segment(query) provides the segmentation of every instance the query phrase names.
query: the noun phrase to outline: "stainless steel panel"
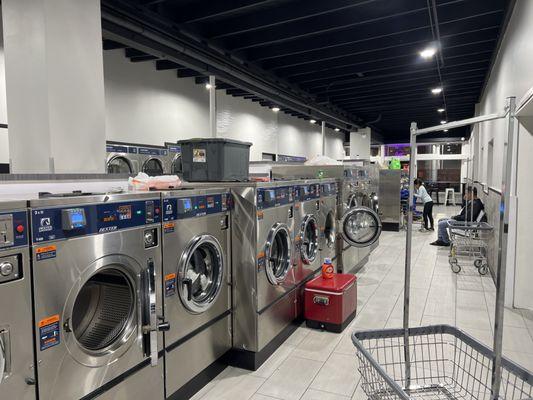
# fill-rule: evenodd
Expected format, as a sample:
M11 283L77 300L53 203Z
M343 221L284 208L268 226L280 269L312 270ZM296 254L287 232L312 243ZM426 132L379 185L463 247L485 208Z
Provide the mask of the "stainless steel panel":
M148 350L143 348L142 314L143 310L141 276L148 267L148 260L153 260L155 269L156 306L155 311L158 315L163 315L161 288L161 249L157 247L144 249L144 229L156 228L159 236L160 225L155 224L139 228L54 242L57 257L38 261L34 256L38 245L33 246L34 258L34 280L36 331L36 337L40 337L39 322L56 315L59 316L60 336L60 344L43 350L36 344L37 358L39 362L39 399L70 399L83 397L148 358L145 354ZM101 350L83 348L81 342L76 337L76 326L83 323L82 316L77 316L75 311L80 305L83 299L79 299L78 295L90 277L110 267L129 277L133 290L133 310L131 330L124 331L121 341ZM162 350L162 333L157 333L158 351Z
M159 364L155 367L147 366L140 370L101 395L96 398L99 400L142 400L146 399L155 400L164 400L165 397L164 392L163 365L163 360L159 360Z
M19 260L18 264L22 273L21 279L0 283L0 340L3 344L0 348L0 358L4 358L5 368L4 374L0 376L0 398L11 399L32 400L36 398L35 375L33 365L32 309L31 300L31 281L29 257L29 247L22 248L0 251L0 264L4 259L13 262L13 257Z
M319 220L320 206L320 199L315 199L313 200L297 203L295 204L295 216L294 220L295 230L294 234L295 262L295 275L296 283L299 284L312 276L321 266L320 254L312 261L309 263L304 262L300 249L302 238L301 239L304 218L307 216L312 216Z
M401 183L401 175L402 171L398 170L380 170L379 179L379 214L383 223L392 223L399 224L401 220L401 201L400 197Z
M194 336L171 351L166 353L166 388L167 396L170 396L207 367L227 352L231 347L231 316L230 315L218 321L207 329Z
M321 233L320 244L320 254L321 262L326 258L334 258L336 254L335 241L338 233L337 214L336 215L337 201L336 196L329 196L321 198L321 207L319 213L319 221ZM333 218L333 223L335 227L335 239L331 244L326 238L326 223L328 220L328 215L330 215L329 218Z
M297 316L298 308L297 310L298 292L296 288L295 288L285 296L262 313L256 315L257 321L257 349L249 349L247 350L259 351L263 349L268 343L294 320Z

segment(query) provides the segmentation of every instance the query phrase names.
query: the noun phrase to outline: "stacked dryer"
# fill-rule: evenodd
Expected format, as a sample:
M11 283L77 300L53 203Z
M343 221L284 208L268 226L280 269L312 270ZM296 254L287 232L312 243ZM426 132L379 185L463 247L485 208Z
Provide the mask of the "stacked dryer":
M294 181L282 181L280 182L237 184L232 186L234 209L232 213L233 294L233 341L232 364L255 371L296 328L292 323L297 317L297 299L296 276L292 261L293 247L293 234L295 230Z
M0 302L1 306L0 311L0 398L7 399L32 400L36 398L36 380L34 362L32 324L31 283L30 263L28 241L29 230L27 220L27 210L25 201L8 201L0 203Z
M29 201L31 218L35 325L35 349L37 362L38 398L42 400L94 398L102 399L135 398L164 399L162 351L163 343L161 330L169 329L163 320L160 235L161 223L160 193L144 194L57 196Z
M187 399L211 380L225 367L219 360L231 347L231 287L230 210L231 202L229 189L191 189L162 192L163 206L163 263L165 316L171 327L165 336L166 392L167 398L176 399Z

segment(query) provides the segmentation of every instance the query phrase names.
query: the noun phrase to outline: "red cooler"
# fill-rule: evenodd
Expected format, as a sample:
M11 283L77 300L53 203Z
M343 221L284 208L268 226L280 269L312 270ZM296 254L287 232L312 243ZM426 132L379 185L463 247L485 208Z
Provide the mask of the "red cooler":
M313 328L318 328L340 333L354 318L356 314L357 298L357 293L356 276L352 274L335 274L333 278L329 279L324 279L321 275L305 284L305 315L307 326Z

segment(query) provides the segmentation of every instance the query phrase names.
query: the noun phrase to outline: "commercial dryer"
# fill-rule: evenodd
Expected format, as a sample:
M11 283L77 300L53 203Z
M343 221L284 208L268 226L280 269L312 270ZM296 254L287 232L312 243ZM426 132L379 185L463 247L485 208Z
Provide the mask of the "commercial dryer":
M163 210L163 263L165 315L172 329L165 333L166 382L166 393L168 398L177 399L187 399L218 374L225 366L219 361L232 346L231 326L231 299L230 196L229 189L188 189L162 192Z
M157 176L162 175L170 172L165 167L166 163L168 168L168 163L164 162L168 157L169 152L167 148L163 146L158 146L138 145L138 159L139 163L140 171L145 173L151 176Z
M183 171L182 169L181 146L175 143L169 143L165 143L168 150L168 157L166 158L166 162L165 171L170 174L177 175L181 175Z
M130 174L136 174L139 172L138 151L136 146L125 143L107 141L106 146L107 157L106 164L107 172L113 174L113 173Z
M336 264L336 251L335 247L337 235L337 213L337 205L338 187L337 180L333 179L323 179L320 183L320 205L319 216L320 236L319 245L321 262L326 258L330 258L335 266Z
M8 399L32 400L36 398L36 379L35 375L32 326L31 277L29 251L27 207L26 201L1 201L0 206L0 305L0 370L0 398Z
M163 320L160 235L161 221L159 193L138 194L80 195L73 197L57 195L30 201L32 245L36 352L39 400L48 400L92 398L105 399L127 398L138 399L164 399L162 351L163 347L163 335L159 330L169 329Z
M235 365L252 370L257 369L290 334L297 327L291 323L297 318L297 293L295 285L295 275L291 260L294 225L294 182L288 181L237 185L232 186L234 208L232 212L233 297L233 350L231 362Z

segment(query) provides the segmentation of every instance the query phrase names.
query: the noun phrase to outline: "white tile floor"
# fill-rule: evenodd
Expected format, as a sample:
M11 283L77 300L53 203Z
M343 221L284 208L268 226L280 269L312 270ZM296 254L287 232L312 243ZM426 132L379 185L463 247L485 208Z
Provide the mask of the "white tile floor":
M355 330L402 326L403 304L403 282L405 234L401 233L384 232L381 237L379 246L372 254L369 262L358 274L358 315L350 327L340 334L311 330L302 325L267 361L259 370L254 372L228 367L220 375L192 399L273 400L345 400L366 398L360 387L354 348L349 335ZM411 302L411 325L443 323L455 325L492 347L495 294L493 282L489 276L481 277L473 266L466 266L459 275L452 273L447 260L447 249L433 247L428 244L435 239L435 234L414 232ZM507 357L533 371L533 313L508 309L505 314L504 329L504 352ZM439 207L434 214L445 212L450 215L453 210Z

